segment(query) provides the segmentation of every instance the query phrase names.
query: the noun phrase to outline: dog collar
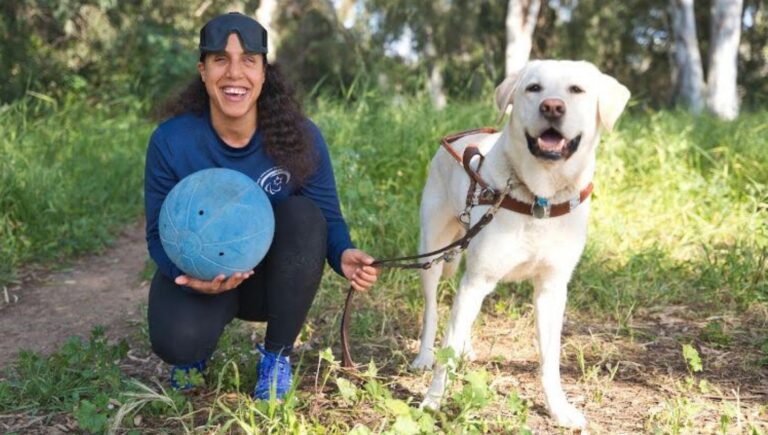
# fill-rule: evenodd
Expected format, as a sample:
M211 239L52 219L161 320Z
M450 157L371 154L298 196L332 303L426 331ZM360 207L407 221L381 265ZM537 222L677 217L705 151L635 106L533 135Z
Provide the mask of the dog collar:
M535 196L532 204L515 199L507 195L501 202L501 207L518 213L528 215L538 219L543 219L565 215L571 212L590 197L593 189L591 181L578 195L565 202L553 204L546 198ZM495 204L500 194L481 178L478 172L484 158L476 146L469 146L465 149L462 163L471 180L467 201L467 205L490 205ZM469 163L475 156L479 156L480 160L476 170ZM479 185L481 192L477 195L472 194Z
M495 129L483 128L463 132L448 136L442 139L442 145L464 168L470 178L470 186L467 196L466 203L467 207L478 205L491 205L495 204L500 194L481 178L478 172L484 158L477 147L473 145L466 147L461 158L451 145L457 139L470 134L485 133L494 133ZM533 204L515 199L507 195L501 202L501 208L540 219L562 216L571 212L590 197L593 190L593 185L591 181L578 195L565 202L553 204L546 198L535 196ZM470 163L474 157L480 157L476 170Z

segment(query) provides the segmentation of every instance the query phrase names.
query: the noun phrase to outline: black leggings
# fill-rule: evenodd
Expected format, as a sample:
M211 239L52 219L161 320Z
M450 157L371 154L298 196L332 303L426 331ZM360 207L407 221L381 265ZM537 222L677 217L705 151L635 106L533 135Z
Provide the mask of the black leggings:
M326 254L326 223L320 209L306 197L291 196L275 206L275 234L270 249L251 277L244 281L235 289L214 295L205 294L181 287L160 272L156 272L150 287L148 309L149 335L153 351L165 362L178 365L191 363L211 356L224 327L235 317L246 320L267 322L265 346L269 351L289 353L301 329L320 283Z

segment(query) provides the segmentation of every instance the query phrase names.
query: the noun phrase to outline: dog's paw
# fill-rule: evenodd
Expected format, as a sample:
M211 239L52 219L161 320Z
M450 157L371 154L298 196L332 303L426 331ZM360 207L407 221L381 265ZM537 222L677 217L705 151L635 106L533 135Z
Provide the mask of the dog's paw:
M428 394L420 404L419 409L426 409L434 411L438 411L440 408L440 398L432 396Z
M411 364L411 369L422 370L428 370L432 369L434 362L434 356L432 352L429 352L425 354L419 353Z
M464 347L463 354L463 358L468 361L476 361L477 358L477 354L476 354L472 345L471 342L467 342Z
M587 422L584 414L569 403L565 402L551 408L550 413L559 426L574 429L586 429Z

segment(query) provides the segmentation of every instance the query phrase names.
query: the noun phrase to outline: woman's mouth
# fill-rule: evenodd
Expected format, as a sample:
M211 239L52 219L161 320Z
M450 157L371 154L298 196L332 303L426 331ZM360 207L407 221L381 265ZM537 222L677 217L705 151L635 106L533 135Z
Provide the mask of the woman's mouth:
M244 101L249 91L246 87L230 86L226 86L221 88L222 93L227 101L234 102L239 102Z

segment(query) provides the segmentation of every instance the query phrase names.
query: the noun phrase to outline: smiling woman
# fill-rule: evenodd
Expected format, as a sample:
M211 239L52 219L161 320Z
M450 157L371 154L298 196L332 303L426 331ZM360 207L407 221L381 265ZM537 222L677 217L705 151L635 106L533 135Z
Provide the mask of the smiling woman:
M179 96L165 107L164 114L170 117L155 130L148 147L145 172L145 196L148 249L158 268L150 288L148 312L150 342L155 353L172 366L170 384L177 389L192 389L190 374L203 371L225 326L234 318L267 322L266 338L257 348L262 354L254 396L259 399L281 398L291 389L292 377L289 355L319 286L325 260L357 290L367 290L376 280L379 272L370 265L374 259L354 247L341 212L327 146L318 128L302 114L298 104L277 67L266 63L267 33L259 23L245 15L230 13L213 18L201 29L199 75ZM275 229L273 241L264 259L254 270L243 270L226 277L223 273L209 281L186 276L169 258L160 241L158 223L161 206L172 188L184 178L199 171L217 167L229 168L246 174L265 191L274 209Z
M222 127L224 131L220 132L223 140L234 147L242 147L247 145L251 135L241 135L255 130L258 115L256 102L260 95L265 79L265 65L263 55L245 51L237 34L231 33L228 38L224 50L207 55L197 66L210 99L210 110L212 122Z

